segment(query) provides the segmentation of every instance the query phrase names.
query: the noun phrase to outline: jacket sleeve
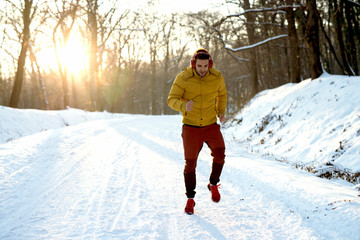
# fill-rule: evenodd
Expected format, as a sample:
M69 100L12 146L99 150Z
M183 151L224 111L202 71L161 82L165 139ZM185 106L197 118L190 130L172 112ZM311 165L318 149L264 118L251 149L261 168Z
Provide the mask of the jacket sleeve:
M185 112L186 110L185 111L186 102L184 98L183 100L183 96L185 89L185 80L179 75L178 75L175 80L171 88L170 92L168 96L167 102L169 107L170 107L176 111Z
M217 109L218 113L223 115L225 116L227 100L227 92L224 80L222 75L220 75L220 85L217 100Z

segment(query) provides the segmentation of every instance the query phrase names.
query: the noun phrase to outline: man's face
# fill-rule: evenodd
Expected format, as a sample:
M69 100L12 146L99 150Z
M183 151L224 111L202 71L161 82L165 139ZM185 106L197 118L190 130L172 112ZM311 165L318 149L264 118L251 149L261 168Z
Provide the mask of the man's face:
M195 68L197 73L201 76L199 77L204 77L206 74L208 70L209 66L209 59L197 59L196 62Z

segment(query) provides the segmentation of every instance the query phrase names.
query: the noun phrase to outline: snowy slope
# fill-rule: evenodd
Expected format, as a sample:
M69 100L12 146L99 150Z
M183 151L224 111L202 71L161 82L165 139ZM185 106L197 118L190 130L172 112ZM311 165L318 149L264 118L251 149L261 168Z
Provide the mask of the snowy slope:
M328 168L344 170L357 176L360 181L360 77L355 77L324 75L320 78L312 81L306 80L298 84L288 84L275 89L261 92L228 124L228 131L239 144L246 146L249 151L268 156L291 163L300 167L311 169L319 174L323 172Z
M301 95L302 87L320 83L312 81L264 92L253 101L242 113L243 120L236 129L235 122L222 129L227 146L226 163L221 180L222 201L217 204L212 202L206 186L210 172L211 162L209 150L205 146L199 157L197 172L197 189L195 215L190 216L183 213L186 200L182 172L184 163L181 136L181 116L153 116L99 113L90 113L78 110L50 111L20 110L0 107L0 138L4 139L0 147L0 239L237 239L360 239L360 202L359 193L354 185L318 178L312 174L295 169L290 165L274 160L274 155L259 156L260 149L256 142L239 140L244 133L263 118L261 114L270 102L259 103L258 118L253 117L253 122L246 124L245 116L252 116L249 109L263 96L268 94L289 96ZM358 126L358 121L350 116L353 112L349 110L358 106L345 104L343 118L352 119L351 126ZM318 131L314 128L306 132L303 125L299 124L298 132L307 140ZM360 150L356 147L356 135L350 134L347 138L355 152ZM285 136L276 146L289 141ZM347 97L338 92L339 99ZM330 143L324 142L324 150ZM302 152L294 146L293 151ZM1 121L6 117L12 121ZM349 82L355 88L357 83ZM303 93L311 91L307 87ZM286 156L290 162L292 156ZM287 106L275 105L279 108Z
M75 109L71 109L58 111L44 111L29 109L18 110L0 106L0 144L3 143L8 142L21 137L30 135L41 131L45 131L49 129L61 128L67 126L94 120L108 118L113 118L119 116L118 114L112 114L105 112L100 113L95 111L91 113Z

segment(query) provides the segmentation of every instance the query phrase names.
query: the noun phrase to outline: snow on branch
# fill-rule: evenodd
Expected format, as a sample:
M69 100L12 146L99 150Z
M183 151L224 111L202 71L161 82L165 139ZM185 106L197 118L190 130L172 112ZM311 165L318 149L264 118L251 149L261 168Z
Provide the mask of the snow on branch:
M269 38L263 41L250 45L242 47L236 48L231 48L224 45L225 49L229 50L233 52L237 52L239 51L246 50L257 47L263 45L268 42L278 39L286 37L288 37L288 34L283 34L273 37Z

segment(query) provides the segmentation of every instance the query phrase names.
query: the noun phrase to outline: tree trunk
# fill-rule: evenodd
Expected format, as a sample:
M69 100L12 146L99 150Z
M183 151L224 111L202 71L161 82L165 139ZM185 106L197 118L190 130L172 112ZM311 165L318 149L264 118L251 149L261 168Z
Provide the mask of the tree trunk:
M36 55L34 53L32 47L32 45L29 45L30 55L30 59L32 67L33 77L35 79L34 84L36 86L40 86L37 88L40 93L40 108L43 109L49 110L49 104L45 87L44 79L42 77L41 73L41 69L37 61ZM33 97L37 96L37 94L39 93L35 93L36 95L31 96ZM34 66L34 64L36 66L36 70ZM38 81L35 80L38 79ZM38 77L35 76L37 75Z
M151 114L154 115L158 114L158 108L159 110L157 98L159 93L158 88L156 82L156 47L154 46L150 46L151 64L150 62L151 68Z
M307 0L306 4L308 12L307 18L305 39L309 54L309 63L310 75L312 79L318 78L323 72L321 64L320 56L319 33L319 17L316 5L316 0Z
M272 88L276 86L276 78L274 78L274 71L272 58L271 54L272 50L272 48L270 44L268 44L264 46L264 54L263 59L265 62L265 69L262 75L261 72L261 67L259 66L258 65L259 69L258 74L259 72L262 76L258 75L259 79L263 79L263 83L266 84L267 88ZM266 12L264 12L263 15L263 20L264 24L262 26L262 34L266 40L270 35L269 32L269 25L266 23L271 22L270 15ZM262 0L261 3L262 7L267 7L265 1L266 0Z
M249 66L251 79L250 80L250 86L251 84L250 91L250 99L252 97L259 92L258 74L257 71L257 61L256 52L255 48L251 48L249 51L249 56L250 64ZM256 43L254 26L251 24L255 22L255 17L251 14L246 14L246 21L250 24L246 24L246 28L250 45L254 44ZM250 5L249 0L244 0L244 10L250 9Z
M56 28L55 29L53 33L53 41L55 52L56 57L58 66L58 69L60 77L62 84L62 90L63 98L62 107L70 106L69 105L69 95L68 88L67 73L67 69L66 64L62 63L60 58L59 55L59 50L57 45ZM64 42L63 46L67 46L66 45L68 39L68 35L70 34L64 34Z
M163 86L163 91L162 110L162 114L167 114L169 108L167 104L167 98L169 91L168 86L169 76L170 58L170 53L169 46L170 42L169 37L168 35L168 39L164 41L166 41L166 51L164 67L164 71Z
M343 9L341 5L339 6L337 2L337 0L335 0L334 3L334 10L333 8L334 19L335 23L334 24L336 34L335 34L337 42L338 42L340 54L343 63L344 69L344 74L351 75L352 75L352 70L349 64L346 54L345 44L344 44L342 28L343 18ZM340 0L340 4L342 3Z
M31 0L27 0L29 1L25 1L25 7L23 11L23 23L24 25L22 37L22 41L20 54L18 60L17 72L16 72L14 85L9 104L10 107L17 108L19 103L20 95L24 79L24 71L27 54L27 52L30 36L30 22L31 24L30 14L33 1Z
M65 107L70 106L69 94L68 85L68 81L67 76L68 74L67 67L65 64L63 69L60 69L61 67L59 64L59 70L60 76L62 82L63 94L63 102L64 106L62 107L67 108Z
M89 100L90 98L89 109L92 111L96 110L98 106L97 105L97 92L96 88L98 84L97 79L98 68L97 55L98 48L97 33L98 28L97 25L97 14L98 4L97 0L87 0L88 6L88 26L90 33L90 42L89 71L88 76L89 82Z
M298 83L301 81L300 70L300 56L298 44L298 38L295 26L294 12L292 8L288 8L286 12L286 16L288 24L289 43L290 73L290 82L293 83ZM287 5L291 5L293 4L293 0L287 0L286 3Z
M74 75L72 73L71 78L71 88L72 92L71 90L72 95L71 104L72 107L79 108L78 99L77 97L78 95L77 87L75 83Z
M353 21L355 20L353 7L349 3L345 1L345 14L347 22L347 35L346 33L347 39L346 37L347 42L348 56L349 61L354 74L355 75L359 74L357 56L357 47L355 43L355 38L354 40L355 32L353 26Z

